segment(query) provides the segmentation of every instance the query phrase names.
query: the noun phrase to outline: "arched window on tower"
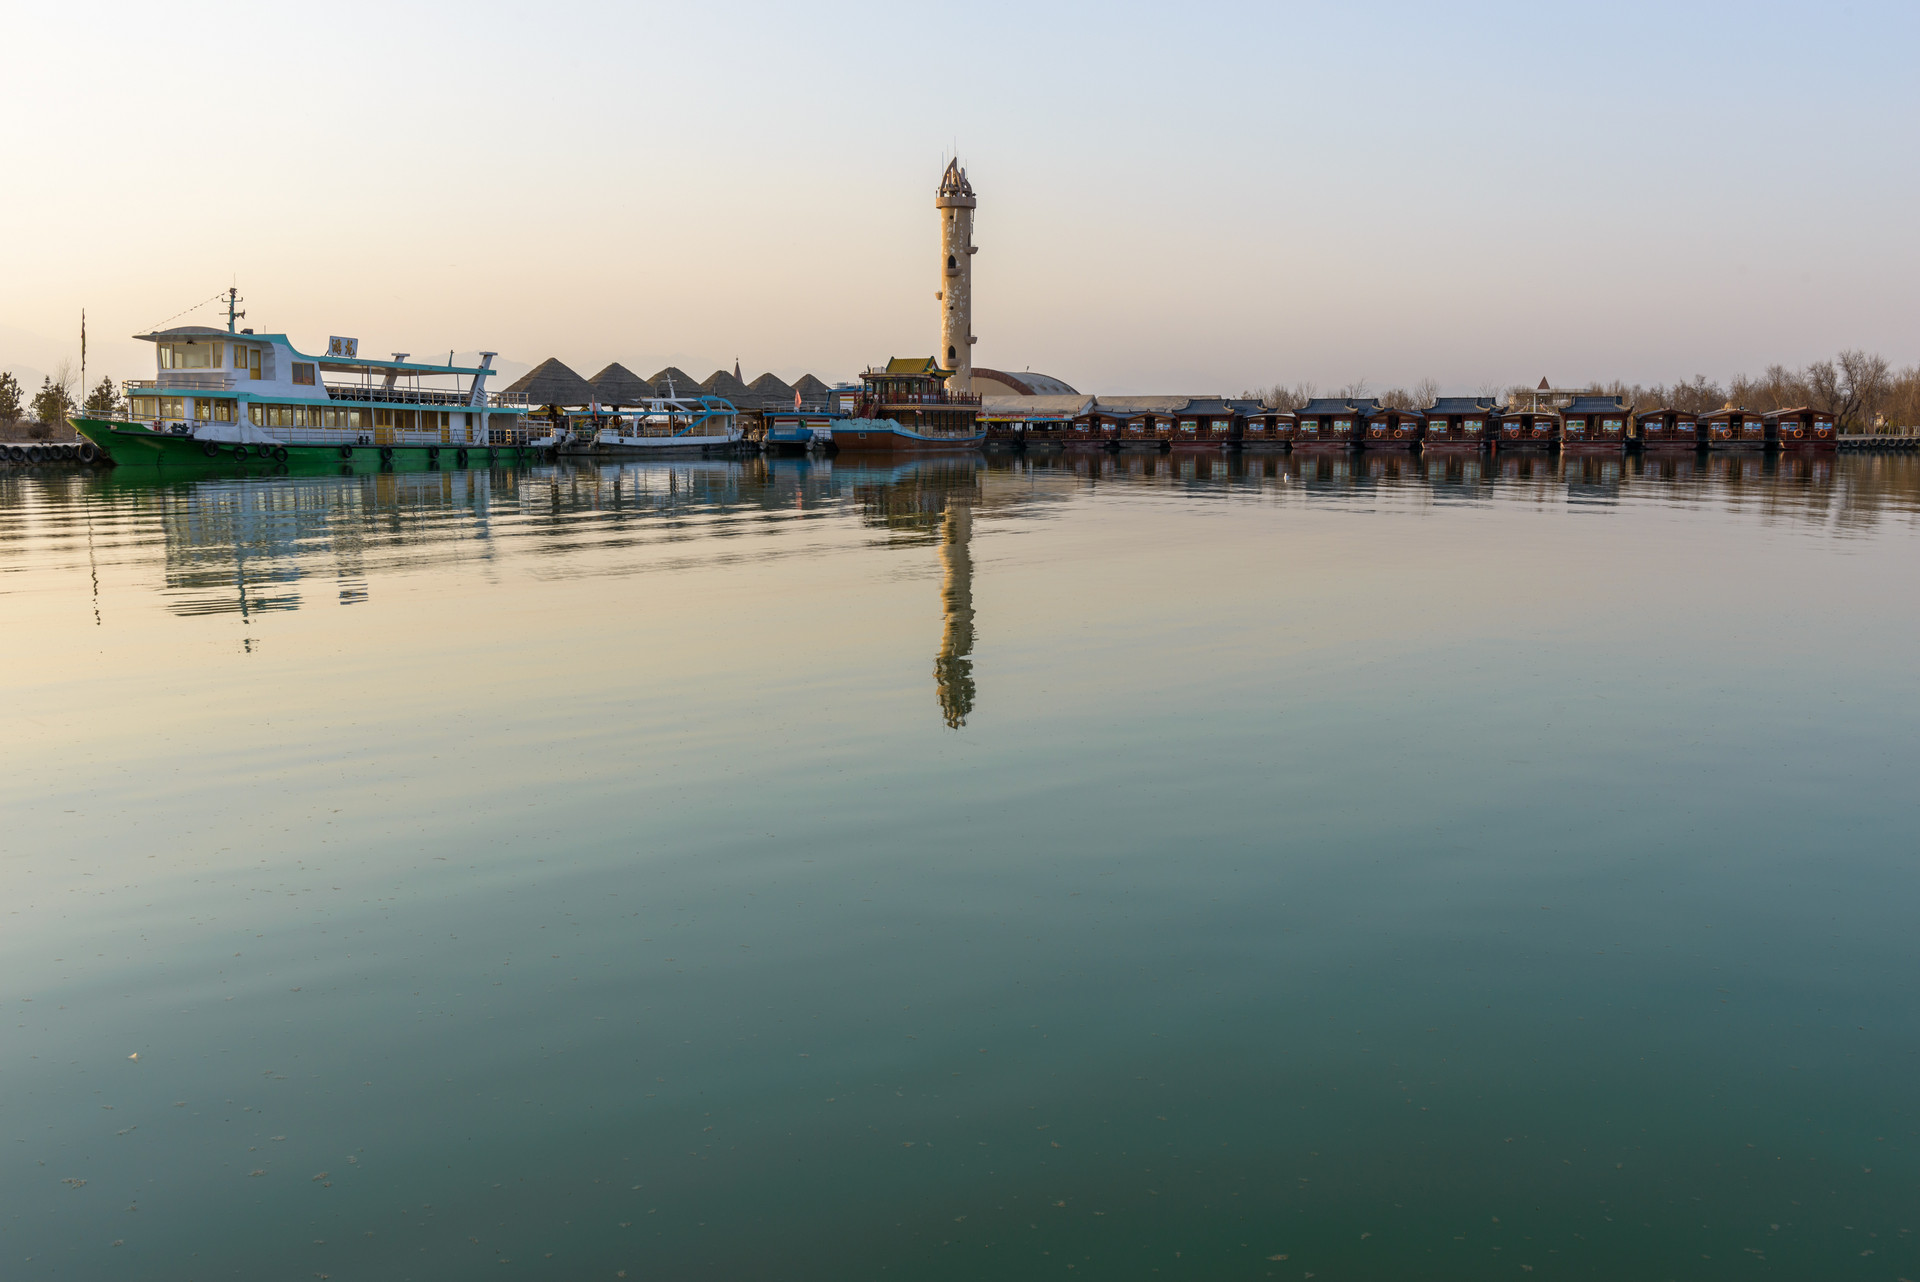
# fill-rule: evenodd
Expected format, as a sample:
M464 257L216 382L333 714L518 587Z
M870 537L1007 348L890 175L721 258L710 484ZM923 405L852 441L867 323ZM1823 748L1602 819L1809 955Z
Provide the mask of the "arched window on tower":
M948 269L954 269L957 265L956 259L954 255L948 254L946 265Z
M947 358L950 363L956 359L956 350L954 346L950 345L947 350Z

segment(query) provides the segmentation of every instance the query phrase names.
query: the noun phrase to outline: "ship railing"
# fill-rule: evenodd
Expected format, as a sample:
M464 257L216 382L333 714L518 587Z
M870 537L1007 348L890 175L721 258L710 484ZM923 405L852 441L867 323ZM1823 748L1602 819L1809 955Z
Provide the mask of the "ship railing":
M130 390L147 391L166 390L193 391L230 390L236 385L233 375L214 372L203 373L191 372L167 371L160 373L156 379L126 380L125 387Z
M324 386L328 396L333 400L460 407L471 407L471 392L329 383ZM525 407L528 403L525 394L501 391L485 393L483 408Z
M979 405L982 401L980 395L960 393L935 393L929 394L907 393L870 393L865 398L869 403L889 405L949 405L958 406Z

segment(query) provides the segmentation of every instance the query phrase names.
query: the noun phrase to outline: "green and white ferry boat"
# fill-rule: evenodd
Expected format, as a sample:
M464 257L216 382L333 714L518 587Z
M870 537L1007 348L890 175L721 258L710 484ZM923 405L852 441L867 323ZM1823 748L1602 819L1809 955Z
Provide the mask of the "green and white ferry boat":
M157 377L127 382L128 414L125 418L72 417L76 430L117 464L199 469L214 466L397 469L480 466L503 459L532 458L524 398L485 388L495 353L482 353L479 367L419 363L400 352L387 361L359 356L356 339L332 337L323 355L304 355L283 335L234 329L238 316L230 294L227 329L187 325L134 337L156 344Z

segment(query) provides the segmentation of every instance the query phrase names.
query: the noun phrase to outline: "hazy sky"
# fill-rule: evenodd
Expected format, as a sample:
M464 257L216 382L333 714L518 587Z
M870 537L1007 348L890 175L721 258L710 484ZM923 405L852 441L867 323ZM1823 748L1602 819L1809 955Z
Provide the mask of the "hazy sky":
M1903 365L1920 359L1920 79L1913 74L1920 5L1904 3L908 4L134 4L9 4L0 100L8 194L0 204L0 365L43 369L75 349L79 309L89 312L90 373L149 375L151 349L125 339L238 280L255 328L287 332L309 350L342 333L378 352L495 349L522 363L555 354L585 374L616 358L646 375L670 360L702 378L718 365L843 377L888 354L930 354L937 340L935 184L956 143L980 194L976 267L977 364L1044 371L1096 392L1223 392L1281 380L1387 385L1431 377L1455 391L1514 381L1720 377L1863 345Z

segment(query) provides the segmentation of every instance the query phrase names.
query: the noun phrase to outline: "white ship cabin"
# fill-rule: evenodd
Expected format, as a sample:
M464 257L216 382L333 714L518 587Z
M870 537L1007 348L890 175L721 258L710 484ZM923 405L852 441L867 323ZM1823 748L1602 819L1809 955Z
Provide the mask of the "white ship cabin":
M315 444L423 445L505 445L526 443L524 397L486 389L494 353L484 353L479 367L413 362L402 352L387 360L360 357L354 338L331 338L325 355L307 355L296 350L285 335L185 326L133 337L156 344L157 377L126 383L131 418L154 428L209 439Z

